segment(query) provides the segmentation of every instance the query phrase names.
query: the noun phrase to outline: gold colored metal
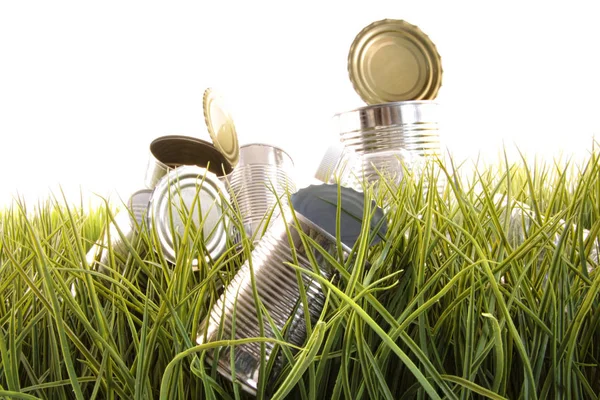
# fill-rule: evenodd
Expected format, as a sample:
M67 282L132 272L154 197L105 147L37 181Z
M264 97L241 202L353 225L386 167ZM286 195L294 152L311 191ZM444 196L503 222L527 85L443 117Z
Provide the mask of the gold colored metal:
M371 24L364 28L355 38L350 48L348 59L348 72L353 85L356 91L367 104L375 104L411 100L430 100L436 97L442 81L442 72L441 59L433 42L416 26L401 20L384 19Z
M236 129L232 118L223 105L223 101L217 93L209 88L204 92L203 105L205 121L209 133L215 146L227 159L234 168L239 159L239 147Z

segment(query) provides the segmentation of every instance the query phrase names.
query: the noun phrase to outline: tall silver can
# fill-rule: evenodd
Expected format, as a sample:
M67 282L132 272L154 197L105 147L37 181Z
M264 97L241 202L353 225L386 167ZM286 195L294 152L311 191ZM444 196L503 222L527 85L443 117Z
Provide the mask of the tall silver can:
M303 274L300 282L296 270L288 264L293 264L308 270L315 271L309 260L314 256L320 275L327 279L331 278L334 270L325 257L311 245L306 246L301 236L308 236L333 257L347 257L360 233L364 204L364 195L348 188L341 188L337 185L319 185L302 189L292 196L292 205L295 210L295 220L291 208L285 209L264 235L251 255L251 259L246 261L230 283L201 326L196 341L201 344L219 340L239 339L265 336L271 338L276 336L267 318L263 318L262 331L254 298L253 281L260 301L277 329L289 343L299 346L306 340L305 309L309 314L311 323L316 323L320 315L325 299L321 284L307 274ZM219 373L232 380L231 364L232 350L235 369L235 380L240 383L245 391L255 394L260 377L261 345L258 341L242 345L209 350L207 354L207 362L216 362ZM373 206L374 214L371 220L372 233L384 234L386 229L382 210ZM338 250L336 239L336 214L338 199L338 189L341 190L342 211L340 237L342 248ZM273 379L280 371L283 360L279 354L269 379ZM268 342L264 344L266 361L270 359L274 349L273 343ZM304 286L308 304L303 306L300 296L300 283ZM381 237L375 237L372 243L379 241ZM233 325L235 313L235 332Z
M291 157L280 148L266 144L248 144L240 147L240 156L238 164L231 174L227 176L229 188L234 205L240 213L245 232L255 242L259 240L266 227L268 221L273 220L276 215L272 215L273 210L277 213L277 203L287 204L286 196L297 191L293 177L294 171L294 164Z

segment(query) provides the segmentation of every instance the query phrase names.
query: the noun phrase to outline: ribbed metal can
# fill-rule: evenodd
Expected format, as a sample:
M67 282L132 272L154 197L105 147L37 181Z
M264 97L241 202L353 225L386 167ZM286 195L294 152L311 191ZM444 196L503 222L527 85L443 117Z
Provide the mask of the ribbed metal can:
M166 260L173 264L177 262L177 252L181 247L182 243L186 243L193 256L192 263L193 270L197 270L201 262L200 258L209 263L219 258L229 247L233 236L231 232L229 195L224 185L215 174L203 168L194 166L182 166L171 170L159 180L151 196L148 208L148 221L150 228L154 230L159 241L158 246Z
M314 177L325 182L338 181L343 184L358 189L365 184L376 184L376 190L383 177L386 181L385 189L398 189L406 171L417 177L422 175L428 159L435 159L441 156L441 148L438 121L438 104L432 101L423 100L419 101L406 101L373 105L334 115L334 119L337 123L339 132L339 142L332 145L326 152ZM445 188L443 176L437 180L439 193Z
M124 263L130 251L125 242L133 243L139 233L140 229L145 226L148 204L152 190L144 189L137 191L131 195L127 203L127 208L121 210L114 216L114 221L109 224L101 238L91 247L86 256L87 263L95 269L104 273L108 272L107 268L110 264L110 257L109 246L112 250L113 255L117 263Z
M415 156L428 157L436 157L441 155L441 150L439 130L439 108L436 102L424 100L418 101L407 101L387 103L368 106L342 113L337 114L334 118L338 123L341 141L343 145L359 154L376 154L382 151L405 150Z
M353 190L333 185L320 185L302 189L292 196L292 205L295 210L295 219L291 207L286 208L270 227L251 253L251 258L244 263L201 325L196 341L200 344L221 340L261 337L276 338L268 318L263 317L262 332L254 296L254 284L261 303L277 329L289 343L299 346L306 340L305 309L307 309L311 323L318 321L326 297L319 282L305 273L300 279L296 270L290 264L312 271L318 271L323 278L330 279L335 272L324 255L301 237L308 237L333 257L346 257L360 234L364 195ZM235 381L240 383L245 391L255 394L259 380L261 357L261 345L258 341L242 345L209 350L206 355L209 363L216 362L218 372L232 380L231 366L232 358L235 366ZM338 190L341 190L342 212L340 235L342 249L338 249L335 236ZM377 209L370 223L385 232L381 224L383 217L382 209ZM276 377L284 361L279 353L269 379ZM265 342L265 360L270 360L274 347L274 343ZM301 302L300 285L304 286L308 303L305 307ZM316 266L311 265L310 258L316 260Z
M280 148L266 144L248 144L240 147L240 155L238 164L231 174L226 177L233 203L242 217L242 222L246 233L256 243L266 228L266 221L273 220L276 215L272 215L273 210L277 213L277 203L287 204L286 196L297 191L293 177L294 173L294 164L292 158Z
M315 178L326 183L334 183L338 182L343 185L360 191L367 185L376 184L376 191L378 188L378 184L385 180L387 185L397 188L403 179L405 170L410 171L417 168L421 163L404 150L381 151L374 153L359 154L340 145L331 145L327 150L315 174Z
M207 169L218 177L221 177L231 172L233 168L229 162L225 157L213 144L197 138L178 135L169 135L160 137L152 141L149 148L150 153L145 176L144 183L147 188L153 189L161 178L166 175L169 171L180 166L187 165L191 165L201 167Z

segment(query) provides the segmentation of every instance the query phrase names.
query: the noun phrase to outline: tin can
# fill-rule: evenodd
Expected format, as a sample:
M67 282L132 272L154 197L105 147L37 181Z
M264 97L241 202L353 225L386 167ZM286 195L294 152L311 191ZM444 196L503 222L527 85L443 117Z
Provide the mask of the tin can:
M196 341L201 344L219 340L250 338L264 336L272 338L276 337L267 319L263 318L262 335L253 292L253 281L261 302L276 327L288 342L299 346L306 340L305 309L307 309L312 323L316 323L321 313L325 298L320 282L305 274L300 278L290 263L311 271L318 271L323 278L330 279L335 271L322 254L302 240L302 236L307 236L336 258L341 254L346 258L361 232L361 220L364 204L364 194L334 185L319 185L302 189L290 197L296 218L291 208L286 208L267 231L251 254L251 259L246 261L230 283L201 326ZM219 373L232 380L231 366L232 358L235 366L235 380L240 383L245 391L256 395L261 359L261 345L257 342L207 351L208 363L216 362ZM338 189L341 190L342 212L340 237L342 248L338 250L335 236ZM371 223L385 233L380 222L384 218L381 209L377 209ZM282 367L283 359L278 354L270 380L276 376ZM265 346L266 361L271 358L274 348L273 343L267 342ZM305 307L300 300L300 285L304 286L308 303ZM318 265L312 266L309 259L315 259ZM232 325L235 313L235 331Z
M170 170L179 166L190 165L201 167L206 169L214 174L218 177L221 177L232 172L233 168L225 156L212 144L203 140L191 137L174 135L160 137L151 142L149 150L150 154L144 182L145 186L150 189L154 188L160 179L167 174Z
M338 114L334 117L339 126L340 140L344 147L354 151L360 155L367 154L376 154L381 151L404 150L408 151L411 156L436 157L441 155L441 149L438 123L439 119L438 104L432 101L420 100L422 101L407 101L388 103L369 106Z
M398 150L380 151L372 153L359 154L340 145L331 145L327 150L315 174L315 178L326 183L338 183L362 192L364 185L376 184L376 192L382 179L386 179L386 186L398 188L403 178L405 170L409 171L421 164L417 159L405 150Z
M295 192L296 188L293 178L294 165L290 156L280 148L265 144L248 144L240 147L240 156L238 165L227 178L231 195L235 206L242 217L242 222L246 234L256 242L267 227L266 221L274 219L273 211L278 212L277 204L287 204L286 195Z
M152 191L147 189L142 189L131 195L127 203L127 208L120 211L114 216L114 221L110 223L99 241L92 246L86 256L87 264L101 272L108 273L108 268L110 264L110 257L109 246L112 250L113 255L118 263L124 264L129 253L129 249L126 244L134 242L140 230L146 226L146 217L150 196Z
M177 260L177 251L183 243L187 245L194 256L192 260L192 268L196 271L201 263L199 258L211 263L222 255L229 248L230 232L230 211L229 196L225 187L216 175L204 168L193 166L182 166L171 170L159 180L151 196L148 208L148 224L156 233L159 250L168 262L174 264Z

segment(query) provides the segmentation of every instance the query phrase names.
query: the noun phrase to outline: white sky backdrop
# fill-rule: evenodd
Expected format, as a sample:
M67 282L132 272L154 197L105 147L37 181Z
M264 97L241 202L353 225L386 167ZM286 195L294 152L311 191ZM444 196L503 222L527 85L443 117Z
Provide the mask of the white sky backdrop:
M178 2L78 1L0 1L0 208L19 192L27 198L45 197L60 183L69 197L77 199L80 189L85 195L119 193L123 199L142 185L150 140L164 134L180 134L208 138L202 115L202 95L205 87L216 87L227 101L237 127L241 144L262 141L284 147L294 158L301 184L309 181L328 143L338 134L330 127L332 114L364 105L349 81L346 68L348 48L358 32L369 23L384 18L403 19L420 27L437 45L444 71L443 86L437 98L443 108L443 141L457 158L475 157L480 153L494 160L503 141L514 151L513 142L527 152L553 156L562 151L582 159L592 146L592 136L600 137L600 64L597 2L465 1L318 1L289 2L227 1Z

